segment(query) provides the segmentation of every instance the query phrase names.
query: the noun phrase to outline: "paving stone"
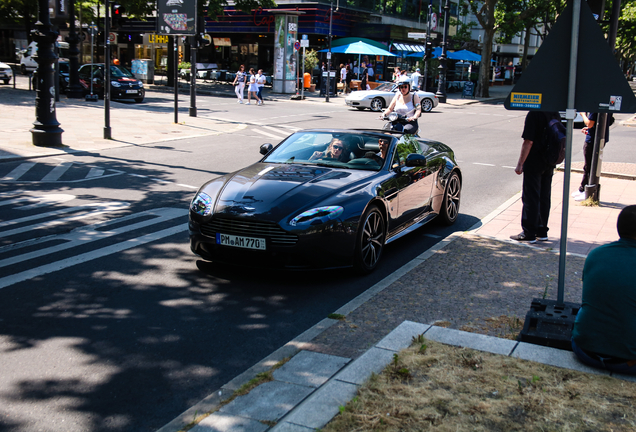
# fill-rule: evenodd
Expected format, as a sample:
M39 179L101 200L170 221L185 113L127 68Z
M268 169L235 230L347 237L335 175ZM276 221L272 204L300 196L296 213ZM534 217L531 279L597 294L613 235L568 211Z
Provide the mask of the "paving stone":
M269 427L258 421L242 417L220 414L222 413L214 413L204 419L196 426L189 430L192 432L265 432Z
M256 420L277 421L290 411L311 393L315 390L309 387L276 381L272 381L260 385L252 390L246 395L237 398L219 410L220 413L228 415L239 415Z
M272 432L315 432L315 429L283 421L283 422L279 423L270 430Z
M379 373L392 361L394 353L396 352L373 347L355 361L347 366L344 370L336 375L335 379L349 383L360 385L366 381L372 372Z
M505 355L510 355L515 346L518 342L510 340L452 329L433 326L425 333L425 338L435 341L456 346L460 346L482 351Z
M399 351L410 346L414 337L424 333L431 327L430 325L422 324L406 320L379 342L375 347L395 351Z
M335 356L308 351L301 351L288 362L274 372L273 376L275 380L306 386L317 388L329 380L332 376L346 365L351 360L347 358Z
M581 363L573 352L522 342L520 342L512 353L512 357L528 360L550 365L579 371L587 373L591 373L603 375L609 375L609 372L602 370L593 368Z
M335 415L339 413L339 407L344 405L357 394L358 386L333 379L320 388L299 406L290 413L284 420L286 422L315 429L324 427Z

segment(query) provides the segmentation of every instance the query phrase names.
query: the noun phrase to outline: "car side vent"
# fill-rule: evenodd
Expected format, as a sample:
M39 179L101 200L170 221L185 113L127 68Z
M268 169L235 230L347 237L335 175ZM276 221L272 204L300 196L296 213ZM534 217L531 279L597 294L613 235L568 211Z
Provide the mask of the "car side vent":
M215 237L216 233L229 234L252 237L266 237L273 245L284 246L292 246L297 243L298 237L294 234L288 233L275 223L237 219L228 219L214 218L207 223L201 226L201 230L202 234L210 237Z

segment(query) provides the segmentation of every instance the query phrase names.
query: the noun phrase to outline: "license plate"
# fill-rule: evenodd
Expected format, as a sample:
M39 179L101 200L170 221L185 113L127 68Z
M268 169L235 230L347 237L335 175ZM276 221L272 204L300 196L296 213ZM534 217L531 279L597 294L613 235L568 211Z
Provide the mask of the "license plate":
M138 93L138 90L126 90L126 93L129 94L134 94Z
M233 247L261 250L266 250L266 244L265 239L240 236L217 233L216 236L216 240L217 244Z

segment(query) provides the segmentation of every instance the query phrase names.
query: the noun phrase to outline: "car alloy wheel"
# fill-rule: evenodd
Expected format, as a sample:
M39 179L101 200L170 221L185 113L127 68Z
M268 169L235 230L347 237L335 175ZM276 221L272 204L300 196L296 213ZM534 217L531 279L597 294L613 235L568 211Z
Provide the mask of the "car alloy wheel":
M378 112L382 110L384 104L383 103L382 99L377 97L373 99L370 104L370 109L374 112Z
M355 254L355 260L354 264L357 270L364 273L368 273L374 270L379 262L385 241L385 221L383 216L379 209L375 206L370 206L364 214L362 219L362 223L359 229L357 246Z
M454 172L449 179L447 184L445 193L440 212L440 219L443 224L447 225L451 225L456 221L458 217L461 195L461 182L458 174Z
M425 98L421 103L423 112L430 112L433 108L433 102L431 99Z

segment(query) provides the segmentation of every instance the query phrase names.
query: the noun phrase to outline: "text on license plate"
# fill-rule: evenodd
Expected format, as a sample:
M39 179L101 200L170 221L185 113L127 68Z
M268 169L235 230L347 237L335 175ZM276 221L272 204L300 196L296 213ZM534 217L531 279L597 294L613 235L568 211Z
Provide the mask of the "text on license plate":
M240 236L216 233L216 240L217 244L234 247L262 250L266 250L266 244L265 239Z
M134 94L138 93L138 90L126 90L126 93L129 94Z

